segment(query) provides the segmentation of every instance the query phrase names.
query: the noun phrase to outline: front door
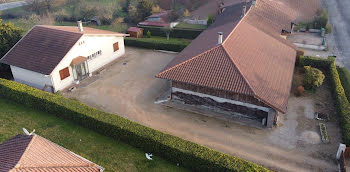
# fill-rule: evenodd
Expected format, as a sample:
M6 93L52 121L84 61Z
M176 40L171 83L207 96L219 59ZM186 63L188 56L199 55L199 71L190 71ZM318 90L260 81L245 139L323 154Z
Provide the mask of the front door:
M78 81L85 79L88 75L89 71L88 73L87 63L85 60L84 62L80 64L74 65L73 70L75 70L76 73L76 77L73 79L78 80L80 80Z

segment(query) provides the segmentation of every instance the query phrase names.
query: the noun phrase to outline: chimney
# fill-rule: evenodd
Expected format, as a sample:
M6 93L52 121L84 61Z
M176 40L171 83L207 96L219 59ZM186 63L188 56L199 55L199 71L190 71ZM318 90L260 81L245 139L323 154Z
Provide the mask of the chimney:
M218 32L218 44L222 44L223 40L223 32Z
M82 21L77 21L79 31L82 32L83 32L83 28Z
M241 17L244 17L246 13L246 6L244 5L242 9L242 13Z

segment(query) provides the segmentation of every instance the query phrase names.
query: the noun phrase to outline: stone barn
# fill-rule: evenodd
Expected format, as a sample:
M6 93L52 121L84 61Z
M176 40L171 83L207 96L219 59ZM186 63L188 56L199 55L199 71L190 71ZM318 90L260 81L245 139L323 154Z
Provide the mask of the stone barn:
M200 35L187 47L172 60L156 77L171 81L171 99L185 104L197 106L204 106L210 109L218 109L229 112L235 117L243 118L255 121L267 127L272 127L276 121L279 113L286 113L293 75L296 56L296 50L295 46L284 39L281 35L284 30L290 30L296 17L293 12L288 12L289 8L269 0L259 0L249 3L240 3L232 6L226 7L226 9L207 30Z

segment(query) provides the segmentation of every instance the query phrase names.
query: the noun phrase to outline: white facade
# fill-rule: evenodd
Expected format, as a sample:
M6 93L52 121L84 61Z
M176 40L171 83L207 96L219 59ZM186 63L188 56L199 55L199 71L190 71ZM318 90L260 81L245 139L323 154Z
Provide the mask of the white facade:
M90 57L94 54L95 56L87 61L88 67L88 73L92 73L121 56L125 54L124 37L120 36L110 35L83 35L65 56L59 64L55 68L50 75L46 75L13 66L11 68L15 81L26 84L30 86L35 87L41 90L45 85L53 86L55 92L66 88L75 82L73 75L73 67L69 65L71 65L72 60L80 56L86 57L86 58ZM61 80L60 74L60 70L65 69L67 66L69 69L69 77ZM117 43L117 41L120 49L114 52L113 44Z
M45 85L49 85L49 86L53 85L52 82L51 77L50 75L46 75L28 70L14 66L10 66L14 79L14 81L22 83L27 85L33 87L41 89L44 88Z

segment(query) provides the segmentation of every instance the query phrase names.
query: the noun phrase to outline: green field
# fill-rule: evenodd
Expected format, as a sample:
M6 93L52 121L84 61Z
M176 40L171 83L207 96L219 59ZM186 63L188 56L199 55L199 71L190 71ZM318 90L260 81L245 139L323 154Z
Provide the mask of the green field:
M1 109L0 114L0 143L18 134L22 134L22 128L26 128L31 131L31 130L36 129L35 133L48 139L100 165L106 169L105 171L175 171L187 171L158 157L153 157L154 161L150 161L145 158L144 152L128 145L114 140L108 137L103 136L93 131L86 129L67 121L63 120L52 115L35 110L26 108L20 105L0 98L0 105Z

